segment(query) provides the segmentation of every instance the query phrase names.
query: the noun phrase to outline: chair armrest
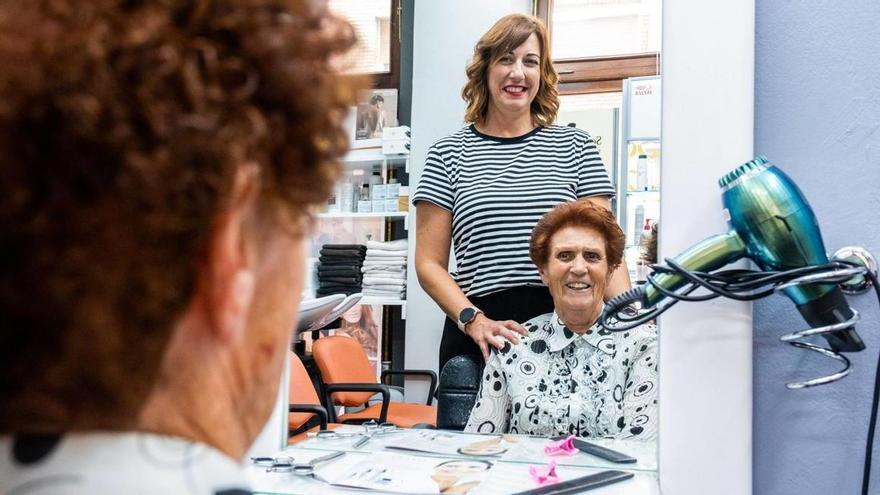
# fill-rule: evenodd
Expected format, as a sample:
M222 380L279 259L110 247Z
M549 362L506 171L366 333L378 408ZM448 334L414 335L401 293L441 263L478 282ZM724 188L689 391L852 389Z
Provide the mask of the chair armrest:
M289 404L289 412L306 413L313 413L318 416L320 423L320 430L326 430L328 426L329 417L327 409L322 406L313 404Z
M344 391L357 392L371 392L380 393L382 397L382 403L380 411L379 423L387 422L387 414L390 401L390 389L385 384L371 383L335 383L333 384L325 384L325 391L326 403L332 407L334 403L332 399L332 393ZM337 420L334 407L333 414L333 421L336 422Z
M397 375L401 375L405 376L409 375L416 376L428 376L430 379L430 387L427 400L425 405L431 405L435 394L437 383L437 374L431 370L383 370L380 376L380 380L384 382L385 376Z

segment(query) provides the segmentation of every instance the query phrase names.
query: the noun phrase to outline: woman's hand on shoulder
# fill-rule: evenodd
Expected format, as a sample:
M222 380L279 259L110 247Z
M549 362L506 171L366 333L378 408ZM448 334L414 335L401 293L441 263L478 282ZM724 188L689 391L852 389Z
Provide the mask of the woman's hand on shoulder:
M473 339L480 349L485 361L489 360L489 346L494 347L500 351L508 341L514 345L518 343L520 335L527 336L528 332L523 326L512 320L499 321L493 320L480 313L473 321L466 326L466 333Z

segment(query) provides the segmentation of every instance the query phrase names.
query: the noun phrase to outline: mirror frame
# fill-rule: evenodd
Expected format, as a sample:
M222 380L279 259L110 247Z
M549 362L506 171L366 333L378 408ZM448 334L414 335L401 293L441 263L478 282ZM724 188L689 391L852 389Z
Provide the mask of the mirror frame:
M717 182L719 177L753 157L754 99L754 0L730 2L705 2L697 0L663 0L662 66L663 88L662 101L661 224L659 240L659 258L674 256L705 237L726 231ZM663 492L679 494L743 494L752 492L752 304L727 300L717 300L706 303L681 303L660 318L659 478Z

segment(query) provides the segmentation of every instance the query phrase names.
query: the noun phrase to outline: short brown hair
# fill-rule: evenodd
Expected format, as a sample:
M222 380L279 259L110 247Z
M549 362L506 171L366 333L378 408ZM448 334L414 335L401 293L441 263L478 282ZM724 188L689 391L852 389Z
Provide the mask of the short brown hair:
M465 121L480 124L484 122L489 108L490 96L487 80L489 66L523 43L534 33L537 37L541 48L540 59L541 73L539 90L531 105L531 113L538 124L547 126L555 122L559 107L559 98L557 85L558 77L551 60L549 38L546 27L542 21L536 17L519 14L510 14L498 20L489 31L485 33L475 46L473 57L466 69L468 80L462 91L462 97L467 103Z
M0 432L56 431L132 425L153 384L174 323L193 296L197 269L217 215L226 208L233 179L242 164L254 164L261 170L258 203L262 223L295 231L309 208L325 200L340 170L339 159L349 144L341 123L357 92L334 71L332 59L355 43L351 25L330 15L323 2L288 0L249 0L135 1L13 0L0 3L0 252Z
M550 241L554 234L565 227L590 227L596 229L605 240L606 256L610 272L617 268L622 260L625 243L625 236L612 213L605 207L594 204L587 200L579 200L571 202L559 204L541 218L533 229L529 244L529 255L535 266L542 267L547 263L550 252Z

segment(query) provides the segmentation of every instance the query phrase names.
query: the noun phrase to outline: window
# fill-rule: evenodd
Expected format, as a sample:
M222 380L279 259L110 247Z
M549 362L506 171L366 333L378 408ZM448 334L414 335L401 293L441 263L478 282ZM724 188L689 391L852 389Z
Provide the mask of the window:
M397 88L399 84L399 64L400 42L399 32L400 0L329 0L329 6L332 11L346 18L354 27L357 34L358 43L346 56L344 62L347 73L370 74L374 76L374 86L378 88Z
M554 64L560 76L560 93L572 94L621 91L624 78L659 74L660 19L661 13L660 0L534 0L535 14L547 23L550 33Z

